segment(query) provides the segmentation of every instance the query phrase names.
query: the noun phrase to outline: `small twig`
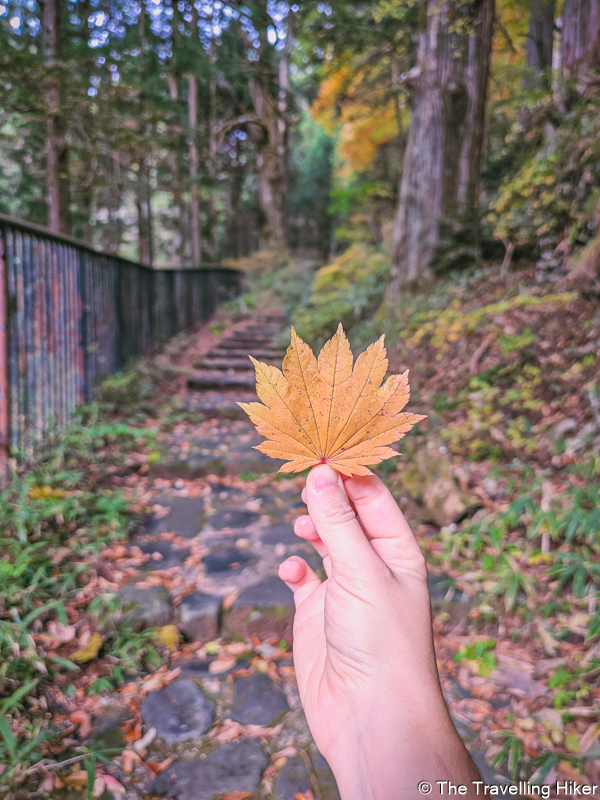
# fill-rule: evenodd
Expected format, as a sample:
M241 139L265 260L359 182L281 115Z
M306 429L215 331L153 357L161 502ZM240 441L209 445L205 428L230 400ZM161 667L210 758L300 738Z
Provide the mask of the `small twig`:
M61 762L57 762L49 764L45 763L45 759L43 759L39 762L25 771L24 776L40 770L43 769L47 771L54 770L76 763L86 758L91 754L86 753L71 758Z
M478 366L480 360L485 354L489 348L493 340L493 336L487 336L483 341L471 357L469 365L471 375L476 375Z

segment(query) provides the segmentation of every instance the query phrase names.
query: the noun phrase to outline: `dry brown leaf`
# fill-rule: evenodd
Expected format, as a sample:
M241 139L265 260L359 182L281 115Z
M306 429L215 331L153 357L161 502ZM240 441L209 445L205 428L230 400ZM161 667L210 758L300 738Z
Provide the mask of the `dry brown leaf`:
M372 474L367 467L398 454L388 446L404 436L424 416L410 413L401 413L409 398L408 372L390 376L382 385L388 366L383 336L360 355L353 367L353 355L347 338L340 323L336 334L324 346L317 359L308 345L301 340L292 327L292 342L283 361L283 371L251 358L256 370L257 394L262 403L238 403L267 441L255 447L270 457L287 460L279 472L300 472L321 463L327 463L337 471L347 476Z
M222 800L246 800L252 796L251 792L236 790L223 796Z

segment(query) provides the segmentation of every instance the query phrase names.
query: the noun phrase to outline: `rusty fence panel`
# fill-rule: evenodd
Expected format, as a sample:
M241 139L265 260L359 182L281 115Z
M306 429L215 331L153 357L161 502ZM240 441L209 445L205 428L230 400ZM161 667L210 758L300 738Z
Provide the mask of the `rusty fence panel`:
M8 456L30 457L50 433L64 427L76 407L91 399L98 383L180 332L208 319L220 301L234 296L239 289L240 273L217 265L180 269L153 269L110 254L97 252L79 240L55 234L38 226L0 214L0 473L5 467Z

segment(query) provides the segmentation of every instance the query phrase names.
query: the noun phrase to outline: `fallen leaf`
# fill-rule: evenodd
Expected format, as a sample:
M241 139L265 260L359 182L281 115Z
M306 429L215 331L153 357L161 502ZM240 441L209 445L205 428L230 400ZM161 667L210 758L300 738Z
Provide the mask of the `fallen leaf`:
M88 774L86 770L78 769L69 774L64 777L64 782L67 787L72 788L86 785L88 780Z
M154 740L157 734L156 728L151 727L142 738L134 742L132 746L135 751L139 753L149 746Z
M236 659L233 657L228 657L224 658L219 658L211 662L208 667L208 672L211 674L219 674L227 671L233 668L236 663Z
M314 796L311 790L309 789L304 793L300 792L296 793L295 798L295 800L314 800Z
M63 644L71 642L75 637L76 633L76 629L74 625L65 625L57 620L53 620L48 625L48 630L52 637Z
M148 768L156 775L159 774L172 764L175 758L171 756L159 763L147 761L145 763Z
M69 720L73 723L79 726L79 735L84 738L89 734L92 729L91 717L88 713L82 710L73 711L69 716Z
M126 749L122 753L122 767L125 772L129 774L132 772L134 764L141 761L140 755L135 751Z
M171 653L176 651L179 643L179 631L175 625L170 624L159 628L155 631L154 637L157 642L165 646Z
M239 595L241 590L237 590L225 596L222 602L222 606L224 610L229 610Z
M236 790L223 796L221 800L246 800L252 796L252 793L250 792Z
M126 790L124 786L118 781L110 775L103 775L106 787L106 789L114 796L112 797L126 795Z
M85 663L96 658L103 643L103 639L98 632L94 632L85 646L71 654L69 659L77 663Z
M327 463L344 475L371 475L368 466L398 455L389 445L403 437L423 416L410 413L401 413L409 398L408 373L390 376L382 386L388 364L383 336L360 355L353 367L353 355L347 338L340 323L336 334L324 346L317 359L308 345L301 340L292 327L292 341L283 362L283 371L250 357L256 369L257 393L262 403L238 403L267 441L255 447L272 458L290 459L280 468L279 472L300 472L321 463Z

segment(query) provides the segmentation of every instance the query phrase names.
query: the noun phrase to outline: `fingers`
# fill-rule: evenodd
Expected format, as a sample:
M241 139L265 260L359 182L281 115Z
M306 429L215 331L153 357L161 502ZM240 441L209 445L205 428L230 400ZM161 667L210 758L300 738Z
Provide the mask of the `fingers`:
M419 546L409 525L389 490L376 475L361 477L356 476L344 480L346 493L354 506L366 533L372 540L373 547L390 566L414 567L420 571L425 570L425 563Z
M320 537L312 521L309 516L304 515L296 518L294 525L294 531L297 536L310 542L313 546L319 555L323 558L327 555L327 549Z
M315 573L303 559L297 556L292 556L282 563L279 568L279 576L288 586L294 594L296 608L321 585L321 581Z
M376 566L380 566L380 562L364 533L352 508L340 477L330 466L324 464L313 468L307 479L306 490L306 499L310 517L331 559L334 577L345 575L352 579Z

